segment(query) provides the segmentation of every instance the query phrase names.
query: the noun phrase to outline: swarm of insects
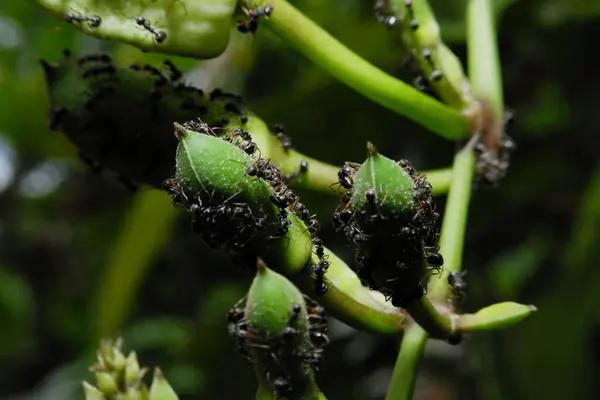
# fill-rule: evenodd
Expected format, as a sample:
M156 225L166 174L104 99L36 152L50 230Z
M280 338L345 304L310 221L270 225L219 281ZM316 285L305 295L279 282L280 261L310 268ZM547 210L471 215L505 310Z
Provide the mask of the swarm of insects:
M344 234L354 250L358 268L358 274L362 281L372 289L382 292L393 305L401 307L423 295L425 287L424 282L429 275L439 273L443 264L443 257L439 254L437 222L440 216L435 210L435 204L431 196L431 186L423 175L417 173L407 160L402 160L395 162L378 154L373 146L369 145L368 151L369 157L364 164L346 163L338 173L340 186L348 191L342 195L341 203L333 217L334 228Z
M231 123L237 126L244 126L248 119L241 97L217 89L208 94L184 82L182 72L170 61L166 59L162 66L135 64L128 67L120 67L114 64L110 56L103 54L93 54L80 57L73 56L67 51L64 59L54 66L42 60L42 65L45 72L51 106L49 129L63 131L79 149L83 160L96 172L101 172L104 167L120 174L123 181L133 188L136 183L145 183L160 188L164 180L173 174L173 155L177 146L177 140L172 134L174 121L186 121L201 117L211 125L224 127Z
M286 278L259 265L257 275L246 298L241 299L227 314L229 333L236 339L239 353L254 363L260 373L265 374L272 387L275 398L305 398L306 383L312 379L313 372L321 366L324 348L329 342L327 320L327 315L323 307L298 291Z

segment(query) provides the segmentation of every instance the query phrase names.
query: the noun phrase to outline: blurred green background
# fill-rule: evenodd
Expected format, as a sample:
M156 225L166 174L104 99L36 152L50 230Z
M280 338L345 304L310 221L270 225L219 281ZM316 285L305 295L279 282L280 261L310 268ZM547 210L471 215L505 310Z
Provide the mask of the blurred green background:
M142 365L160 366L182 399L252 399L256 388L252 366L235 352L235 343L227 334L225 312L247 290L251 277L241 275L223 253L211 251L190 230L189 218L181 211L173 209L166 194L146 189L132 195L110 174L95 176L76 158L76 151L63 135L47 130L48 103L39 58L56 61L66 47L77 53L107 52L123 63L164 58L121 45L92 39L45 13L29 0L3 0L0 4L0 399L15 400L66 400L82 398L80 381L92 378L88 371L101 335L124 335L126 348L137 349ZM537 305L539 312L508 331L471 335L458 347L429 341L416 388L415 399L600 399L600 252L600 77L600 2L593 0L496 0L506 104L515 111L516 119L509 132L519 145L508 176L498 189L480 188L474 194L465 251L468 285L467 312L502 299ZM318 69L264 28L254 38L236 34L228 52L218 59L206 62L175 60L188 71L187 80L204 89L217 86L243 94L250 108L270 123L282 122L299 150L334 164L365 159L364 143L370 139L389 157L410 159L420 170L449 166L455 145L370 102ZM331 343L317 380L329 399L382 399L390 377L399 339L364 334L331 320ZM371 1L300 1L293 3L364 58L399 77L406 77L396 45L374 16ZM464 60L464 1L432 0L446 40ZM299 194L321 218L325 243L351 263L350 251L330 227L329 217L336 205L336 197L302 190Z

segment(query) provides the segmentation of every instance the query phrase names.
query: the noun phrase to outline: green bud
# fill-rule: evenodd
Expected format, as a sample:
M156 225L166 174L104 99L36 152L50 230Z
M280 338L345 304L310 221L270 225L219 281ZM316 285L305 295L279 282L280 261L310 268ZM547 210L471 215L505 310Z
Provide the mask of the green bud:
M390 217L399 217L405 221L413 217L415 210L414 198L415 184L408 173L394 161L378 153L373 144L367 143L368 158L357 171L354 177L354 183L350 204L356 210L365 210L367 216L372 213L368 210L376 206L378 211ZM373 194L372 201L368 195ZM359 218L363 217L359 214Z
M141 370L138 362L136 353L132 351L127 357L124 376L125 382L127 386L131 386L138 385L141 381L147 370L145 368Z
M334 216L337 225L347 225L343 231L356 250L356 259L358 266L358 277L372 289L380 291L397 307L406 307L424 294L425 281L432 271L439 271L444 260L436 253L438 239L436 223L439 214L434 212L434 205L431 195L431 186L422 175L416 173L406 160L394 161L378 153L372 143L367 144L368 159L361 165L347 162L340 172L340 184L351 187L350 197L341 204ZM430 265L428 259L435 263Z
M246 305L246 314L250 326L268 337L278 335L287 327L293 313L292 309L294 305L299 305L301 311L292 327L301 330L306 330L307 326L306 304L303 296L296 286L285 277L268 268L260 262L255 277L248 293Z
M176 123L175 125L176 135L179 140L176 156L176 177L182 190L186 196L200 196L202 200L214 204L219 204L231 199L237 202L249 202L256 206L256 211L264 213L268 209L272 209L269 198L270 194L269 187L266 182L247 175L246 168L253 163L253 159L236 146L218 137L186 129L186 127Z
M321 348L315 347L310 336L306 301L300 291L285 277L267 268L263 263L259 262L256 275L248 293L244 312L247 323L247 332L242 332L245 336L245 347L253 360L259 380L263 386L257 395L266 398L265 390L268 386L275 398L280 399L318 399L320 392L315 382L313 368L320 360Z
M83 385L85 396L85 400L106 400L102 392L101 392L87 382L83 381Z
M177 395L169 384L159 368L156 368L155 371L152 384L150 389L149 398L151 400L179 400Z
M100 391L106 395L110 396L116 394L119 389L114 377L110 373L106 372L96 372L95 377L97 382L97 386Z
M465 332L491 330L506 328L516 324L537 310L536 306L530 305L524 305L512 302L503 302L486 307L473 314L464 314L459 316L457 322L458 330Z
M86 18L83 22L73 21L73 25L85 34L105 40L113 40L127 43L146 51L178 55L200 59L213 58L218 56L226 49L230 39L231 18L238 3L234 0L199 0L193 1L171 0L155 0L141 5L137 2L101 2L90 0L82 0L75 2L67 2L60 0L36 0L40 5L69 23L68 13L79 19ZM138 17L143 17L144 21L136 21Z

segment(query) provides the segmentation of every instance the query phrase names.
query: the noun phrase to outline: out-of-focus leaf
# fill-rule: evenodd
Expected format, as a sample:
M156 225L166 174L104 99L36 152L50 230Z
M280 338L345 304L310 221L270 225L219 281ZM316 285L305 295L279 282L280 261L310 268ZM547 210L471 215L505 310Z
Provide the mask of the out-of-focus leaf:
M548 236L540 232L535 232L525 241L517 247L509 251L502 253L494 260L492 260L487 270L489 275L490 286L494 288L499 298L506 299L510 299L515 298L522 289L536 273L541 266L541 264L552 244Z

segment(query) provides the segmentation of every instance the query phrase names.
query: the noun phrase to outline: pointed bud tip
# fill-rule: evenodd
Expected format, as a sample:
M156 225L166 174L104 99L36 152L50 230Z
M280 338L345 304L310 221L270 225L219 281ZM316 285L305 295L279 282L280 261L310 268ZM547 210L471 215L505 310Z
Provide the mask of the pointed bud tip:
M369 142L367 142L367 153L369 157L370 157L374 156L378 154L378 152L376 148L373 143Z
M186 135L186 130L183 125L179 124L178 122L174 122L174 130L175 128L174 134L177 139L180 140Z

